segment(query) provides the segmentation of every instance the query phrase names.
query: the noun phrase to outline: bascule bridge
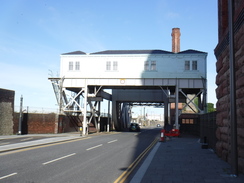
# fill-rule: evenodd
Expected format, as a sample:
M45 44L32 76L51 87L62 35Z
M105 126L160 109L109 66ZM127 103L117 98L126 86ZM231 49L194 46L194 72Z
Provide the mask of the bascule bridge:
M76 51L62 54L60 61L60 76L56 78L49 78L53 85L59 106L60 112L69 115L78 115L83 116L83 136L87 133L86 128L88 123L90 123L92 118L100 116L101 112L100 105L103 100L108 100L108 111L112 110L112 123L116 130L122 130L127 127L128 123L130 106L136 103L164 106L164 120L167 124L170 118L169 113L169 104L174 103L176 107L175 112L175 119L173 122L178 129L179 123L178 118L182 112L177 107L179 103L185 103L184 108L188 106L196 113L206 113L207 74L206 63L207 53L201 51L189 49L190 50L180 51L180 29L175 27L172 31L172 51L156 50L109 50L91 53L87 53L80 51ZM192 102L196 97L198 100L198 105ZM112 93L106 92L108 88ZM98 129L100 124L96 122Z

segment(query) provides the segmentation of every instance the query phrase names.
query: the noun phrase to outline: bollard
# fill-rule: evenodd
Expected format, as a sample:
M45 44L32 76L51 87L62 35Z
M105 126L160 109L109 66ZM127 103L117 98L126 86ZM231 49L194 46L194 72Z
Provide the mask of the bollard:
M160 133L161 133L160 137L160 141L163 142L165 142L165 130L163 128Z

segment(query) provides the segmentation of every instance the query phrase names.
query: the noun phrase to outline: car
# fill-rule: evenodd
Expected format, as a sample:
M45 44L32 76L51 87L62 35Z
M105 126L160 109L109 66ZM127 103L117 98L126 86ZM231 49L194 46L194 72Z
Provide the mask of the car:
M135 132L140 132L140 128L139 124L135 123L131 123L129 129L130 132L134 131Z
M159 124L157 124L157 127L161 127L161 125Z

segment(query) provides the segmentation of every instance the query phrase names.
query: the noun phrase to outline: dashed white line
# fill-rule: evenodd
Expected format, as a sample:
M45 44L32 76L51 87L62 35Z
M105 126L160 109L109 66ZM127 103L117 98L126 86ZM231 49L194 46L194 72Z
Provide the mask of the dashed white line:
M33 137L28 137L30 138L26 138L19 141L25 141L33 139Z
M72 153L74 154L70 154L56 159L43 163L41 164L45 165L59 160L72 156L76 154L77 153Z
M104 144L99 144L101 145L94 146L90 148L86 149L88 151L95 148L102 146Z
M118 141L117 139L115 140L113 140L106 143L112 143Z
M0 180L13 176L17 174L16 172L2 177L0 177Z

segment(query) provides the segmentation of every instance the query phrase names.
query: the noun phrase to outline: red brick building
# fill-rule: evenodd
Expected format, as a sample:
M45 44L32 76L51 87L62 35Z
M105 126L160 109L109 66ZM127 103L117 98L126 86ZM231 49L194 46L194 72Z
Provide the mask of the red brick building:
M217 114L216 121L218 126L216 134L218 139L216 146L216 151L219 156L227 162L231 163L231 133L230 110L230 84L229 49L229 38L228 15L228 0L218 0L218 43L215 49L215 55L217 59L216 68L217 72L216 83L217 87L216 91L217 99L217 106L216 104ZM236 94L236 104L237 126L237 141L238 163L239 171L244 172L244 0L233 0L234 12L234 20L233 24L234 30L234 52L235 58Z

